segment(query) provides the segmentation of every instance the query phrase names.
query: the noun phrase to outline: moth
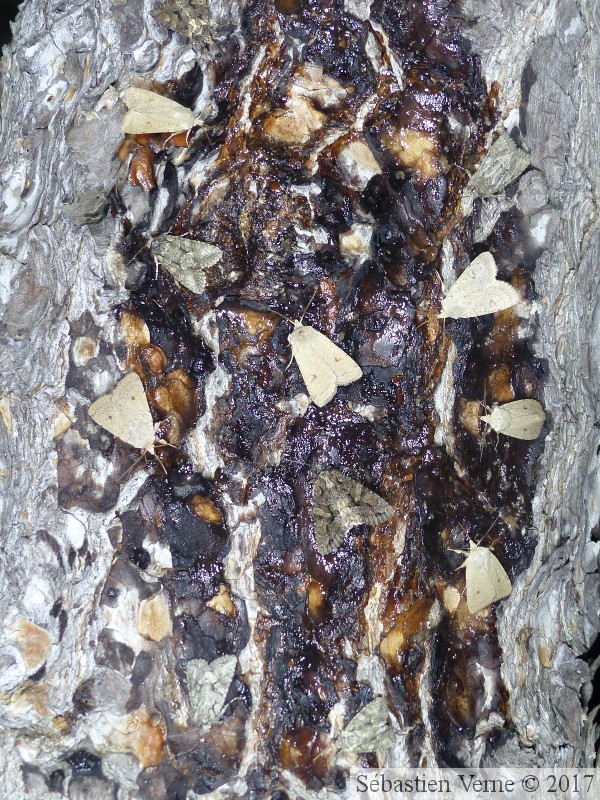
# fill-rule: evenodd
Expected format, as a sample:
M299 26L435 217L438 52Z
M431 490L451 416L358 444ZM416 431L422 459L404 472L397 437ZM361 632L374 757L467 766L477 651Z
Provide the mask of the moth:
M530 441L539 438L546 416L544 408L536 399L522 399L495 406L490 414L482 415L481 419L489 425L495 431L511 437Z
M170 272L184 287L197 294L201 293L206 286L205 271L219 262L223 254L219 248L209 243L167 234L163 234L155 239L154 246L162 266Z
M208 7L208 0L161 0L153 10L153 17L168 28L179 33L186 38L208 44L212 41L211 32L212 27L211 20L211 13Z
M339 386L344 386L360 379L363 373L359 365L338 346L323 334L311 326L304 325L299 321L294 321L294 330L289 334L288 341L311 400L319 407L323 407L332 400Z
M514 306L519 301L520 296L516 289L507 283L496 279L497 267L494 257L491 253L485 252L476 257L455 282L448 291L442 301L442 309L437 318L470 318L492 313Z
M480 164L476 172L470 180L469 187L478 197L487 197L497 193L513 181L529 166L531 159L527 153L518 147L512 139L504 132L496 140Z
M393 738L389 723L389 714L387 704L384 698L380 696L374 699L361 709L348 723L340 735L338 741L338 748L342 751L350 751L356 753L381 751L388 748Z
M187 661L186 669L188 690L194 723L202 727L208 727L219 719L224 707L227 694L236 670L237 660L236 655L222 655L209 663L203 659L191 659Z
M89 416L100 426L118 438L136 448L155 455L154 445L155 437L154 423L141 379L136 373L130 372L117 383L112 391L102 396L90 405L88 412Z
M121 126L123 132L130 134L161 133L174 133L186 130L201 124L201 120L195 116L191 110L180 104L155 92L140 88L130 87L123 92L122 97L128 108Z
M315 540L320 555L328 555L340 546L346 534L354 527L361 524L372 525L379 524L391 518L395 510L381 497L358 482L346 476L336 469L321 472L314 483L313 508L313 517Z
M465 562L460 566L466 569L466 597L468 610L471 614L475 614L489 606L493 603L509 596L512 590L512 584L506 572L497 558L487 547L477 545L470 539L470 549L466 556Z

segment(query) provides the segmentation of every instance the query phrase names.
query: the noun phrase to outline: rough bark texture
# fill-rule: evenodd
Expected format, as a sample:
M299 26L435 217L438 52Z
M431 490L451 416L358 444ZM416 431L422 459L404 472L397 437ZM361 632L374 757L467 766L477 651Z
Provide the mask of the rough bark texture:
M204 67L211 61L210 48L224 48L240 21L241 5L208 1L212 26L196 39L195 49L152 19L151 2L110 0L26 0L2 59L1 134L2 215L0 221L3 389L0 399L3 489L0 612L0 793L7 797L58 798L68 785L68 797L163 797L167 791L153 786L154 795L140 794L139 775L160 761L163 732L152 717L128 719L133 731L111 732L122 722L121 697L131 690L128 681L121 685L95 662L104 628L127 624L110 616L110 592L135 579L111 573L116 548L115 517L126 509L145 478L140 472L120 493L99 456L90 511L57 499L57 448L86 451L80 462L91 464L86 442L75 430L87 431L82 409L91 398L111 389L120 334L112 309L129 297L125 265L113 246L123 234L119 215L86 225L101 209L119 174L122 112L117 91L140 75L161 85L182 77L198 58ZM511 729L491 751L479 738L464 761L519 765L584 765L593 758L595 732L583 709L591 693L587 655L600 630L597 527L600 522L597 413L600 306L597 298L599 137L589 134L597 128L599 11L594 0L466 0L463 6L464 33L482 59L486 81L500 83L500 112L509 130L517 125L534 167L520 181L514 199L542 253L536 267L537 355L548 362L543 401L550 419L533 507L533 532L538 542L532 562L514 583L512 594L498 612L498 629ZM237 531L227 562L227 578L236 596L246 598L246 625L255 625L254 580L243 563L258 550L257 528L241 519L241 503L228 509L230 528ZM239 704L238 728L245 728L245 742L236 744L242 762L225 753L220 768L233 797L260 796L262 788L246 784L260 749L253 718ZM95 358L95 377L82 386L77 420L73 382L68 405L64 402L68 373ZM240 659L255 700L260 679L261 654L251 638ZM180 689L168 682L176 667L165 657L162 702L185 705ZM151 627L166 612L141 580L135 589L138 601L154 603ZM137 214L147 212L142 199L124 184L121 193ZM112 737L99 774L90 750ZM314 796L297 775L283 777L301 798ZM347 0L350 11L364 16L371 3ZM403 751L398 745L391 756L401 763ZM159 544L152 555L160 563Z
M598 629L598 525L596 405L597 388L594 364L598 305L596 271L598 240L598 222L595 205L598 146L589 133L597 97L598 9L593 3L490 3L478 4L468 4L478 19L471 32L476 50L482 54L488 81L493 77L502 83L505 110L519 108L519 123L534 164L545 180L548 206L537 216L546 252L539 258L535 274L539 319L537 352L549 362L544 404L552 415L552 433L547 437L536 496L534 525L540 538L533 563L501 616L500 635L504 652L504 675L510 688L512 714L522 745L533 744L529 755L547 764L571 764L593 755L593 739L586 742L581 709L581 686L590 680L587 665L579 659L594 643ZM526 762L525 750L498 757Z

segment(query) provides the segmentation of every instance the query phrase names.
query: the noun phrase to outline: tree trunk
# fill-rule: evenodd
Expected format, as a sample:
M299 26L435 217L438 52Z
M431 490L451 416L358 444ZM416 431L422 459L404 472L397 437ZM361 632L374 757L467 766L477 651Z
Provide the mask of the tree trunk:
M0 781L3 797L172 798L224 788L230 797L334 796L344 771L355 763L544 766L590 765L595 749L591 663L598 651L600 486L597 467L597 220L598 11L591 0L464 0L458 22L443 5L360 0L314 4L304 0L234 2L178 0L25 0L2 59L2 214L0 228L2 263L2 529ZM472 359L477 340L500 335L484 322L448 321L446 330L423 310L441 300L435 269L462 266L474 250L493 249L529 303L508 324L512 386L537 394L542 370L546 438L531 445L489 435L479 460L479 440L460 427L462 400L481 401L484 363ZM397 514L377 527L364 515L329 562L314 548L310 497L316 477L333 468L384 497ZM340 387L323 412L310 403L295 365L286 370L289 351L281 314L297 319L308 302L307 320L360 362L363 381ZM165 449L156 444L157 459L129 471L137 452L91 422L88 406L128 371L141 373ZM445 606L446 589L464 586L457 549L498 518L499 557L513 580L512 594L486 615L468 617L464 600ZM123 136L121 90L132 85L154 88L193 107L204 123L186 138ZM183 289L151 254L147 239L166 232L212 242L223 253L200 294ZM531 155L531 167L494 197L466 200L468 175L495 132L504 129ZM385 736L349 744L348 721L380 695L390 713ZM456 711L481 691L475 665L494 675L490 710ZM498 117L495 121L468 47L478 56L488 89L498 84ZM372 250L340 237L358 222L374 232ZM451 658L440 653L440 641L466 670L463 687L450 687ZM395 167L385 138L400 119L404 137ZM342 138L375 148L376 162L341 149ZM407 431L417 418L428 436L409 455ZM445 182L438 210L423 211L424 193ZM404 346L397 375L382 328ZM418 115L431 140L408 153ZM395 409L402 408L403 444L390 444ZM423 94L443 98L443 111L420 105ZM311 174L306 162L317 139L323 151ZM323 65L323 74L298 72L300 63ZM460 127L464 148L447 145ZM423 370L412 375L412 347ZM390 196L399 211L380 210Z

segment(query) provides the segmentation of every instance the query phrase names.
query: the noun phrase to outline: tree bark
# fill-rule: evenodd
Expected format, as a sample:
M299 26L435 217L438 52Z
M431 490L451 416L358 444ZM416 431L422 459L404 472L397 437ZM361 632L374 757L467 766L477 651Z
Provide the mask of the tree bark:
M0 223L3 388L0 399L3 485L0 614L0 786L5 797L184 797L187 790L205 793L224 783L231 797L260 797L280 786L311 799L319 788L285 766L281 751L272 763L283 771L275 781L260 774L261 739L267 736L265 716L255 716L266 661L259 594L249 565L257 557L261 533L250 505L233 496L224 511L232 541L219 608L234 608L238 635L251 631L238 659L238 684L246 683L249 712L237 697L232 716L204 734L222 761L186 763L180 774L166 759L164 741L179 729L181 709L190 707L177 659L152 626L171 633L178 603L122 559L122 525L147 473L138 471L121 486L114 476L133 460L118 456L110 468L106 440L94 439L86 412L90 400L110 390L120 370L124 324L113 312L139 288L138 275L116 247L142 219L155 234L172 199L166 178L150 204L143 191L132 187L117 154L123 139L118 91L140 80L159 86L182 80L198 62L204 73L205 108L211 105L211 69L234 40L244 40L241 3L209 0L201 12L204 25L175 35L163 22L185 4L127 0L24 1L1 63L2 216ZM547 363L543 395L550 428L537 469L530 534L537 542L532 561L513 583L512 595L497 610L497 628L507 700L505 735L491 748L484 735L473 737L468 763L551 766L591 765L597 733L586 705L592 696L590 664L599 629L598 525L600 521L597 409L600 307L597 294L598 230L598 36L600 12L592 0L466 0L461 10L463 34L481 58L486 84L500 83L498 129L518 130L522 146L531 153L531 167L511 191L510 199L523 218L520 242L536 242L534 354ZM139 675L145 644L119 649L126 629L139 642L144 607L150 617L151 672ZM207 381L204 421L227 390L227 373L219 366ZM171 568L166 545L141 536L157 570ZM220 461L216 439L199 455L198 437L188 449L195 464ZM400 744L401 724L387 764L410 761ZM215 329L206 322L200 338L207 352L215 346ZM152 683L155 707L130 700ZM371 3L348 0L346 7L359 18L367 14ZM127 212L125 220L112 192L115 183ZM198 658L199 686L210 680ZM194 773L218 773L216 785ZM236 752L225 752L233 726ZM135 651L136 663L116 668ZM105 631L120 630L121 639L107 638ZM331 778L325 796L337 794ZM182 750L193 745L181 734Z

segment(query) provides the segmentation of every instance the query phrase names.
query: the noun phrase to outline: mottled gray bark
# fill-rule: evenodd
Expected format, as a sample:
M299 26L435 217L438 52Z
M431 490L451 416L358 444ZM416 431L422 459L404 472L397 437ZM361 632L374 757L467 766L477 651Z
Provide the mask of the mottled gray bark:
M117 93L139 75L161 84L181 76L198 56L206 66L208 49L171 36L152 20L150 0L25 0L2 62L0 153L1 362L4 375L0 399L2 527L0 614L0 794L11 797L54 798L40 776L55 771L60 755L93 741L107 720L73 713L72 696L79 685L98 672L92 654L105 620L97 607L114 556L110 533L117 511L126 506L139 481L106 514L60 509L57 499L56 440L67 435L75 447L78 435L71 427L78 397L64 399L67 370L96 357L101 368L94 392L110 388L118 336L112 309L127 296L123 263L112 248L121 233L118 216L89 225L118 176L122 110ZM529 570L520 576L498 616L514 735L493 757L503 765L589 765L595 740L584 711L591 673L583 657L599 634L599 590L597 529L600 519L597 411L600 308L597 297L599 140L597 136L599 11L594 0L466 0L464 14L473 21L465 31L483 60L487 80L501 83L500 106L507 129L518 124L535 169L522 179L515 199L544 251L536 270L537 354L549 362L544 401L550 420L534 508L538 547ZM103 758L103 771L124 798L135 797L140 760L126 747ZM211 1L215 37L236 24L238 4ZM92 782L73 789L70 796L109 797ZM132 206L131 217L145 212L142 197L122 187ZM101 339L97 342L79 327L84 314ZM242 588L246 579L239 563L236 571ZM31 679L46 664L42 682ZM364 10L368 2L347 4ZM249 652L247 664L258 666Z
M535 504L535 526L539 540L534 561L501 613L500 632L504 655L503 676L510 688L510 703L518 738L498 760L567 765L582 763L593 757L593 737L580 704L590 678L588 665L579 658L589 650L598 633L599 586L597 528L599 520L597 402L598 270L599 224L596 206L599 154L597 137L591 135L600 87L598 80L598 6L589 2L526 3L469 1L466 14L478 17L469 34L484 63L486 78L502 83L502 107L519 126L537 172L524 176L516 199L546 250L538 262L535 275L538 313L537 353L549 362L544 401L553 423L546 440Z

